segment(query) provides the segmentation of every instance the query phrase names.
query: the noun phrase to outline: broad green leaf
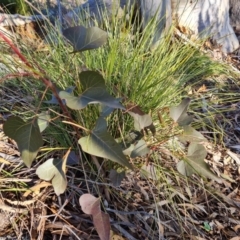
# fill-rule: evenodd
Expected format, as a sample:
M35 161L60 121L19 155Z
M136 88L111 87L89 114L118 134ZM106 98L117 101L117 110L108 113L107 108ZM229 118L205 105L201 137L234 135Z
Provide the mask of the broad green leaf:
M52 96L51 100L45 101L44 102L44 103L51 104L59 104L59 103L56 97L52 94ZM65 92L72 94L74 89L76 88L72 86L67 88L63 91L67 91ZM65 101L63 99L63 104L66 105ZM61 91L63 90L58 90L58 95L60 91Z
M132 104L128 104L127 107L127 109L131 109L127 112L134 118L134 128L138 131L149 129L152 133L153 134L157 133L156 132L155 126L153 124L152 119L150 115L143 112L141 108L137 105Z
M111 230L110 223L110 219L108 214L101 211L100 200L100 198L97 198L90 194L84 194L80 197L79 202L83 212L86 214L88 214L92 215L93 219L94 227L95 227L100 239L101 240L110 240L110 228Z
M192 127L188 125L187 126L183 126L183 134L181 135L181 139L184 139L190 142L195 142L197 143L206 142L208 141L200 132L196 130Z
M188 115L187 112L187 110L189 106L191 99L189 98L184 98L181 103L177 106L173 107L170 108L170 117L181 126L189 125L192 122L193 118L193 117Z
M24 122L21 118L13 116L7 119L3 126L4 133L9 137L15 140L18 146L23 162L28 166L26 167L30 167L33 161L37 155L39 149L43 144L42 138L39 127L37 122L37 118L35 118L27 122Z
M148 153L149 155L150 150L147 146L146 142L143 140L139 140L141 141L138 141L133 150L130 156L132 158L141 157L139 156L143 157L147 155Z
M140 131L134 130L133 130L128 133L128 134L124 136L124 140L121 139L123 138L119 138L117 142L121 145L122 149L125 149L124 151L123 151L125 155L130 155L132 151L134 148L134 144L136 144L143 136L143 135ZM130 150L131 148L128 147L132 146L131 145L133 146L131 151ZM128 150L125 148L129 148Z
M79 76L82 87L84 91L88 89L88 88L92 88L96 87L98 88L102 88L106 89L105 81L102 75L99 73L95 71L84 71L80 73Z
M182 114L187 113L187 110L191 101L191 99L190 98L187 98L183 99L181 103L178 105L170 108L170 117L176 122L178 122L179 118L181 118Z
M110 172L109 177L110 181L112 182L113 186L118 187L122 184L121 183L125 176L125 171L119 172L115 171L117 170L112 169Z
M107 42L107 38L108 36L106 32L96 27L85 28L84 26L74 26L76 27L71 27L64 30L63 29L63 34L71 43L74 49L74 52L83 51L99 48Z
M178 172L185 176L192 176L192 174L196 173L196 172L192 166L191 167L191 162L189 162L186 158L185 160L181 160L181 161L177 163L177 168ZM199 160L197 161L201 161L203 160Z
M131 169L132 169L132 165L130 164L125 156L122 151L121 147L107 131L107 124L105 120L105 119L100 117L97 121L95 128L91 131L90 135L85 137L80 138L78 142L81 146L83 150L84 151L88 153L99 157L106 158L118 163Z
M186 176L190 176L194 173L196 173L202 176L209 178L218 182L218 183L222 183L222 182L221 178L217 177L210 169L208 165L202 160L197 159L197 160L194 161L190 159L180 161L177 165L177 169L181 174Z
M129 111L128 113L134 118L134 128L139 131L145 128L150 126L152 124L152 120L151 116L147 114L141 115L134 113Z
M65 100L68 107L75 110L79 110L84 108L89 104L94 104L99 103L114 109L118 108L121 109L125 109L119 101L122 99L118 98L115 98L112 96L107 92L103 77L99 73L92 71L87 71L80 73L79 77L83 88L83 94L78 97L73 96L72 94L68 93L65 91L61 91L59 94L60 98Z
M191 123L193 120L193 116L189 116L189 115L185 113L185 114L182 115L181 118L179 118L178 122L177 122L179 126L185 126L191 124Z
M66 167L66 158L62 159L56 159L52 158L50 159L49 159L37 168L36 173L40 179L47 181L51 181L52 184L55 192L58 196L63 193L66 189L67 185L67 180L65 175Z
M50 119L50 115L46 112L41 112L43 113L38 114L38 124L40 131L41 132L42 132L46 129L49 124Z
M102 104L101 103L100 110L100 117L104 117L105 118L111 114L114 110L114 108L109 107Z
M194 143L189 144L187 159L180 161L177 165L177 170L182 174L186 176L190 176L194 173L197 173L201 175L212 179L218 182L218 183L222 183L222 180L218 177L212 172L207 164L204 160L207 155L207 152L204 146L200 144Z
M183 126L183 130L184 130L182 134L179 136L178 137L181 141L186 142L186 141L199 143L203 142L207 142L207 140L201 133L197 131L193 128L191 126L187 125L188 126Z
M100 103L112 108L116 109L117 108L121 109L125 109L119 101L122 99L117 99L111 96L105 89L101 88L92 88L87 90L84 93L78 97L73 96L73 95L63 91L60 92L60 97L66 101L66 105L70 108L76 110L80 110L84 108L89 104L93 104Z
M150 151L150 150L147 146L145 141L144 140L140 140L134 145L135 144L131 144L128 148L123 151L123 152L125 155L129 155L131 158L142 157L146 156Z
M206 158L207 154L207 152L205 148L202 144L195 143L191 143L188 148L188 152L187 156L189 160L190 159L194 161L194 160L199 159L204 160Z
M126 155L130 156L132 152L133 151L135 146L133 145L135 144L130 144L130 146L127 146L129 147L123 150L123 154Z

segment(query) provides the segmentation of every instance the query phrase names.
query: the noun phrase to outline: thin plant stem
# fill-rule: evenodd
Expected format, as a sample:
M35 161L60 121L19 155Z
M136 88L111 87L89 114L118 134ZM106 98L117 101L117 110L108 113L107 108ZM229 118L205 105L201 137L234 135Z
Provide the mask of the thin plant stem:
M45 74L46 73L42 74L43 70L42 69L38 67L38 69L40 72L41 73L37 73L33 70L35 70L34 66L30 63L29 62L21 52L14 44L14 43L1 32L0 33L0 38L2 38L10 47L16 54L23 63L32 70L37 77L43 82L45 86L51 90L53 94L56 98L64 114L70 121L74 122L67 108L63 103L59 95L56 87L52 82L51 80L46 77L45 78ZM77 127L75 126L73 126L75 131L76 131L77 136L79 137L81 136L79 131Z

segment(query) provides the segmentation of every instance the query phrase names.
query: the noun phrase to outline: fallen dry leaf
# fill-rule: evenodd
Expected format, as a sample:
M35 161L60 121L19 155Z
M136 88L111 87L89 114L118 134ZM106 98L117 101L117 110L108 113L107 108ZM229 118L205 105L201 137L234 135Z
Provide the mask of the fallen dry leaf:
M80 197L79 201L81 208L84 213L92 215L93 219L93 222L97 232L101 240L110 240L110 219L108 214L101 211L100 200L100 198L97 198L90 194L84 194Z
M44 181L40 183L35 185L35 186L32 187L23 194L24 197L26 197L30 194L32 193L36 195L39 194L41 188L47 187L53 185L49 182L46 182Z

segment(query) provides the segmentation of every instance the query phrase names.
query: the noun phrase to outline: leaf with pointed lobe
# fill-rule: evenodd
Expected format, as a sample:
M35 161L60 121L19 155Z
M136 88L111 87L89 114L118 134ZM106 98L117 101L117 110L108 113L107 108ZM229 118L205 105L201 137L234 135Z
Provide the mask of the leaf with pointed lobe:
M4 123L3 128L5 134L9 137L15 140L18 146L23 162L27 165L25 166L30 167L38 152L40 147L43 145L43 142L39 127L38 125L37 118L32 119L26 122L23 121L20 117L13 116L9 118L8 118L6 122Z
M74 26L76 27L71 27L64 30L63 29L63 34L70 42L74 49L74 52L81 52L83 51L95 49L100 47L106 43L107 41L108 34L104 31L99 28L94 26L95 27L86 28L83 26Z
M107 124L105 119L101 117L97 120L97 122L95 127L88 136L80 138L79 141L78 141L84 151L90 154L100 157L104 158L109 159L120 164L129 168L132 169L132 166L127 159L123 153L121 147L107 131Z

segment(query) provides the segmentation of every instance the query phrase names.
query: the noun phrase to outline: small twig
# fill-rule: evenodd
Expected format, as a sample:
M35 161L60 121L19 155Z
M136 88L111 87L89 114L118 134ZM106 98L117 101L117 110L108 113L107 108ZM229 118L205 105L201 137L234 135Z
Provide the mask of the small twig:
M121 226L117 225L114 224L114 227L120 232L129 240L138 240L135 238L131 235L123 228ZM109 219L112 221L113 221L113 219Z
M91 154L91 158L96 166L98 170L98 173L102 175L103 177L105 174L100 164L99 163L99 162L96 156L92 155Z
M4 198L3 198L5 201L12 205L21 206L25 206L25 207L32 204L36 201L36 199L23 201L11 201L10 199Z
M48 87L46 87L42 95L41 100L39 103L39 104L36 110L36 112L37 114L39 110L45 96L48 90Z
M10 79L20 77L25 77L32 76L35 74L29 73L23 72L25 73L20 73L10 74L6 75L0 79L0 82L2 82L8 79Z
M188 40L187 36L182 33L176 28L175 27L175 31L178 36L192 46L196 49L200 50L201 49L201 45L195 43L189 39ZM204 53L206 53L208 52L203 50Z
M76 234L68 225L66 225L62 226L65 228L70 232L77 238L75 239L81 240L81 238L79 238Z
M83 159L83 152L81 151L81 147L82 146L78 145L78 149L80 158L80 162L83 170L84 178L85 178L84 181L85 179L87 189L90 194L90 190L89 185L87 181L87 174L85 170ZM73 186L75 186L74 183Z
M89 132L89 130L83 127L82 126L69 121L62 121L62 122L73 126L81 129L87 132Z
M44 219L55 216L57 215L59 218L60 219L68 226L72 228L76 231L81 232L83 232L78 229L79 228L74 227L71 223L66 220L66 216L64 217L63 217L60 215L59 215L57 211L49 207L47 204L43 203L42 203L44 207L48 208L53 214L51 215L44 215L40 216L40 220L41 219L45 218Z
M0 209L4 211L15 213L20 213L27 214L28 212L28 210L26 209L16 208L8 206L4 204L1 204L0 202Z
M62 214L61 213L64 209L64 208L70 201L73 197L73 194L75 194L75 192L72 192L70 196L69 196L62 205L61 201L61 200L60 196L59 199L60 201L59 201L61 204L59 207L60 207L58 211L58 215ZM55 222L56 221L58 216L56 214L55 217L53 221L54 224Z
M100 165L97 157L93 155L91 155L91 158L96 166L98 170L98 172L101 176L104 180L106 176L106 175L102 166ZM105 186L103 186L104 191L106 199L109 201L111 201L109 192L107 187Z
M18 48L14 45L12 41L8 38L1 32L0 33L0 38L2 38L10 47L17 55L22 61L24 64L25 62L25 65L31 68L32 68L31 64L27 61L27 59L23 56Z
M154 217L154 215L152 214L147 213L149 212L143 211L131 211L127 212L125 211L121 211L109 208L105 208L106 211L111 211L109 212L117 213L123 215L133 215L140 214L144 214L144 217Z
M0 182L30 182L33 180L31 179L27 179L13 178L0 178Z

